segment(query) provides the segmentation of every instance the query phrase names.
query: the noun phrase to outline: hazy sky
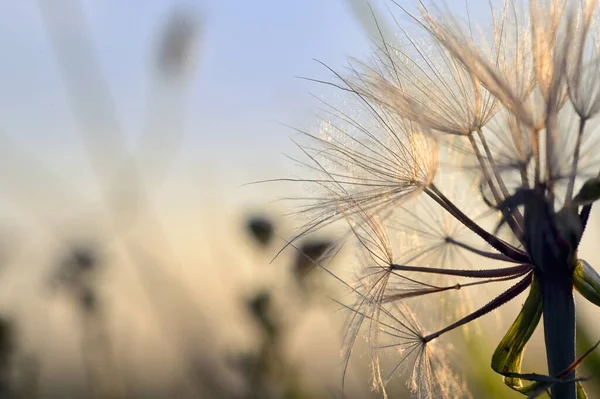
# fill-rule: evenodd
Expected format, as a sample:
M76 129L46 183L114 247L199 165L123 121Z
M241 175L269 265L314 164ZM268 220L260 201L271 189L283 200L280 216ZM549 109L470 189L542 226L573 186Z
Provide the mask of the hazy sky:
M346 8L344 0L321 0L289 1L271 0L253 1L214 0L190 2L203 20L199 57L187 104L188 112L185 151L229 168L239 167L256 158L257 164L284 161L278 153L282 147L290 148L287 137L292 133L278 122L304 127L311 116L309 90L317 94L327 89L299 80L296 76L322 77L326 71L311 59L316 58L336 67L366 42L361 31ZM0 127L2 133L23 142L35 154L45 152L60 169L66 160L54 159L49 149L74 156L78 146L76 132L57 64L35 1L23 0L12 2L0 2L0 50L3 54L0 66L0 106L3 111ZM127 135L137 135L142 131L151 91L148 87L152 77L149 68L154 43L169 11L176 2L160 0L140 1L103 0L99 1L83 1L84 9L100 62Z
M193 77L185 95L185 134L174 157L176 161L169 171L184 185L207 179L226 190L252 180L286 176L290 161L280 153L298 155L289 137L294 131L283 124L307 129L316 122L312 112L318 104L310 94L327 98L333 90L329 87L301 80L298 76L329 80L332 74L312 59L317 59L339 70L349 56L363 56L368 53L369 41L345 0L197 0L184 2L198 14L202 22L198 56ZM0 121L0 140L12 140L0 146L2 188L9 191L33 190L28 197L36 197L34 188L46 181L48 172L68 182L88 182L94 179L73 112L69 107L65 86L37 2L33 0L0 1L0 107L3 111ZM167 17L174 6L183 3L167 0L89 0L81 2L98 60L117 110L120 125L131 143L147 130L147 126L161 110L163 92L157 90L151 64L155 44ZM54 7L67 9L77 0L57 0L52 2ZM373 4L395 8L390 1L376 0ZM66 16L62 22L66 30L72 21ZM232 196L244 195L242 190Z

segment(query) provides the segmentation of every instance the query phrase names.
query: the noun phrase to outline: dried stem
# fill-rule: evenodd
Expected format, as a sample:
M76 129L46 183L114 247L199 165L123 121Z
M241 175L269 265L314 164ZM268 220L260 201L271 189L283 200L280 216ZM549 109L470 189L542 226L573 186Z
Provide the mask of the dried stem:
M581 211L579 215L582 226L582 229L585 229L592 207L592 203L589 204L584 206L583 206ZM600 178L600 170L597 176L599 176Z
M393 264L389 267L393 270L436 274L476 278L493 278L520 275L532 270L533 266L529 264L524 264L516 266L505 268L477 270L449 269L426 267L402 265Z
M485 159L477 145L476 141L471 133L468 137L472 147L478 160L485 180L492 193L496 204L501 204L506 196L501 195L497 188L485 162ZM517 238L521 239L522 235L522 229L515 220L510 209L504 209L502 211L504 218L511 230ZM489 153L488 158L493 159Z
M518 263L514 260L501 253L492 252L481 250L463 242L457 240L451 237L446 237L446 242L455 245L468 251L481 256L488 259L498 260L507 262Z
M534 156L535 166L535 172L534 185L537 186L541 181L541 167L539 141L540 140L539 129L533 129L532 136L532 148Z
M503 201L503 197L500 194L491 176L485 163L485 160L472 134L469 134L468 137L470 143L479 162L481 170L483 174L485 180L488 185L497 204L501 203Z
M494 248L503 254L517 262L522 263L529 263L529 257L526 253L495 236L485 230L465 214L458 208L432 183L430 186L424 189L424 192L428 194L431 198L439 204L454 217L460 222L480 237Z
M510 194L499 171L498 167L484 135L481 129L477 129L477 133L486 154L486 156L494 174L494 176L502 193L504 199L508 198ZM523 234L523 217L521 213L518 209L509 210L512 215L511 219L514 218L514 225L510 225L516 237L520 240L522 240Z
M506 277L487 279L463 284L457 283L452 285L441 287L432 287L405 292L397 294L388 295L381 300L381 303L387 303L399 300L441 292L452 290L457 290L474 286L487 284L490 283L508 281L521 277L526 272L514 275L510 275Z
M587 119L581 118L580 120L578 134L573 156L572 166L567 188L567 192L565 198L565 204L569 203L572 199L574 186L577 175L578 164L580 156L581 146L583 139L583 134L585 126Z
M529 274L529 275L506 291L501 294L493 300L481 308L465 317L446 327L436 332L423 337L423 342L428 342L440 336L445 333L470 322L488 313L512 300L526 289L532 283L533 274Z
M503 196L502 199L506 199L510 195L504 182L500 174L496 163L492 153L490 149L486 139L481 129L477 129L478 136L481 142L483 147L486 154L487 159L490 164L496 180L499 186Z

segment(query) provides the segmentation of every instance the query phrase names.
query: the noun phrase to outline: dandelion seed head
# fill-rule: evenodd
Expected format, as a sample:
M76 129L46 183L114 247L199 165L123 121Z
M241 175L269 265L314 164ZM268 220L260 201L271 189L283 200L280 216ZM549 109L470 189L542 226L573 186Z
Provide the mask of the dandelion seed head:
M310 229L344 218L349 228L350 241L358 246L354 282L346 283L355 302L344 306L352 312L346 335L344 357L348 361L360 331L365 332L371 351L373 385L385 394L389 380L403 372L409 376L408 387L416 397L469 397L466 389L451 366L451 351L439 337L459 327L465 332L467 325L510 301L530 286L534 273L545 273L545 264L566 261L574 256L587 215L561 212L572 201L584 179L597 176L600 163L599 138L595 138L600 120L600 48L593 27L597 25L597 1L530 0L527 7L508 0L499 7L491 6L490 21L477 26L453 16L447 9L421 6L420 16L401 10L414 27L396 22L399 34L391 40L383 35L377 43L371 60L350 62L348 75L338 75L336 86L349 95L343 106L329 106L318 135L307 134L313 144L301 147L309 159L308 166L323 177L311 181L322 189L305 210L310 216ZM481 295L481 286L514 280L511 287L480 308L473 306L472 295Z
M587 0L579 10L577 15L572 18L576 21L572 33L574 41L568 50L567 63L567 73L569 96L578 115L583 118L590 119L600 111L600 79L600 61L598 57L600 53L598 25L598 6L596 1ZM591 25L595 23L595 31Z
M532 36L532 45L534 64L534 68L537 85L546 100L550 97L552 86L556 85L555 80L560 79L562 74L561 65L561 58L565 49L560 48L559 37L559 30L563 21L562 16L565 10L566 1L553 1L545 7L541 7L537 0L530 1L531 8Z
M501 171L502 175L506 183L513 191L517 188L522 185L522 177L526 177L528 181L534 179L532 166L533 154L533 141L532 132L511 113L504 109L498 116L491 121L488 127L489 131L487 135L493 155Z
M315 194L302 212L309 216L306 230L326 225L358 211L359 207L365 210L376 209L382 210L401 203L421 191L433 181L437 168L437 142L427 129L388 111L355 92L354 98L346 100L347 112L328 104L319 124L320 130L315 134L304 132L310 144L301 144L301 149L309 160L301 162L314 172L314 179L303 179L316 188Z
M392 377L403 373L411 376L410 390L418 397L430 397L432 392L438 397L450 397L458 392L464 391L464 383L458 383L457 375L445 364L440 356L433 360L434 348L437 344L423 341L424 334L421 326L407 301L397 301L387 302L387 296L397 294L420 298L438 288L428 283L421 282L410 276L394 272L392 267L394 259L393 248L398 248L388 236L383 222L389 219L370 215L365 212L359 212L348 219L356 238L363 250L365 256L357 257L361 272L356 289L358 300L351 308L356 313L352 318L347 335L354 341L358 330L364 327L368 330L367 338L369 345L374 351L372 355L373 386L385 393L385 387ZM445 309L447 314L454 314L456 309L450 308L451 303L440 306L446 300L438 297L428 301L430 309L425 306L417 307L419 313L428 314L431 319L436 317L430 311L434 308ZM400 357L401 361L391 360L383 361L379 353L392 352L391 356ZM460 301L458 308L464 312L465 301ZM417 236L413 231L408 237Z
M493 34L494 40L502 47L496 52L490 53L499 55L494 59L490 59L490 54L481 48L478 43L469 40L467 34L452 18L435 16L426 7L422 11L422 16L428 29L434 37L446 50L455 61L463 66L474 79L489 92L498 103L498 107L503 106L520 117L526 124L530 125L534 123L525 100L533 89L535 84L532 66L531 47L531 38L527 33L529 27L521 21L516 13L510 13L508 1L503 7L503 11L492 20ZM512 24L515 29L510 29Z
M422 329L417 320L416 314L406 304L390 306L380 316L376 351L372 356L373 382L375 389L379 390L385 394L387 385L391 379L399 375L403 374L408 376L406 386L415 397L422 398L430 397L443 398L471 398L464 381L451 366L452 362L447 360L448 349L436 342L424 343Z
M461 245L468 245L483 250L488 249L485 245L481 245L463 225L452 217L434 201L426 197L422 197L403 206L387 224L395 250L395 263L429 267L433 266L441 268L452 269L459 265L464 269L482 268L486 266L478 259L471 256ZM427 328L440 328L439 323L454 319L468 313L474 309L474 297L480 292L476 290L463 290L457 289L447 296L433 296L429 298L420 298L414 305L414 310L432 315L427 322L422 322ZM468 184L458 175L446 172L439 175L439 184L452 200L468 207L473 215L484 216L487 208L478 197L478 187L474 184ZM463 281L438 274L420 275L405 273L409 276L434 286L449 286ZM396 292L406 290L405 283L397 280L395 284L390 283L388 291L391 296Z
M498 103L484 87L472 75L453 59L445 47L441 46L430 33L427 26L416 23L416 29L410 33L396 22L401 34L394 43L386 43L384 38L377 46L376 56L370 65L361 64L366 71L362 73L356 83L357 90L393 112L436 131L458 135L468 134L486 123L498 109Z

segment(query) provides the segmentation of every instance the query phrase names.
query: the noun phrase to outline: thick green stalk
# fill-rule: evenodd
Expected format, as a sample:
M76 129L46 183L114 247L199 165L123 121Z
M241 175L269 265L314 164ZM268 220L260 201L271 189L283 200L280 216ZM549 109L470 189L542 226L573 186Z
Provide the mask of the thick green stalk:
M575 309L571 277L560 273L542 276L543 305L544 331L549 376L556 376L571 365L575 360ZM563 378L568 382L556 384L551 388L552 398L557 399L576 399L575 370Z

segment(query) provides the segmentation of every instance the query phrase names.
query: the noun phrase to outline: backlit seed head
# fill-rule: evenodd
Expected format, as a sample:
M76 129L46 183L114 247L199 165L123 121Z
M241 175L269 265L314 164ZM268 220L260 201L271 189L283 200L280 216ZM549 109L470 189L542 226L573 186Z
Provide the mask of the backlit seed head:
M317 133L303 132L309 142L299 145L314 176L301 180L318 188L299 212L308 219L300 235L342 219L346 221L351 242L359 246L354 282L338 278L351 293L351 303L342 305L351 312L345 339L344 359L347 363L360 333L366 329L375 386L385 394L389 380L403 370L408 374L409 388L418 397L464 397L468 395L448 362L449 353L438 340L447 332L463 327L521 295L538 277L576 268L578 247L593 202L600 198L600 184L597 177L600 165L593 138L600 109L599 48L592 29L597 10L597 1L531 0L528 8L507 0L498 7L491 6L490 23L482 22L480 31L467 14L467 25L444 9L422 7L420 16L403 11L416 29L398 23L399 36L389 41L384 34L376 43L372 60L352 62L348 76L337 75L333 84L349 96L341 105L328 105ZM483 285L500 287L495 299L477 305L464 295ZM520 359L530 333L512 355ZM591 298L590 290L588 273L581 284ZM512 372L520 373L520 362L509 362Z

